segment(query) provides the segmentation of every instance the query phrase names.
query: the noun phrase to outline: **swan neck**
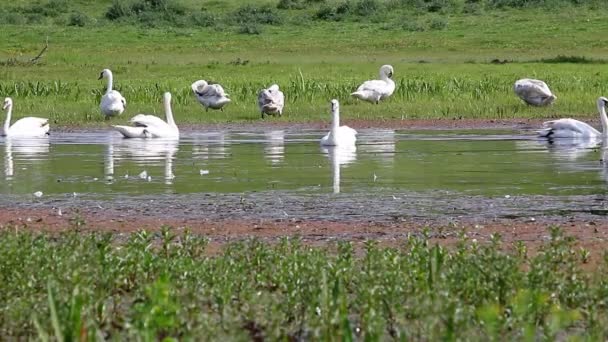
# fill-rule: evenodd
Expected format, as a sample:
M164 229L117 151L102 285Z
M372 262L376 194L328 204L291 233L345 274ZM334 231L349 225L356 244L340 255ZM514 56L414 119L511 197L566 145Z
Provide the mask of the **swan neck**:
M605 137L608 133L608 119L606 111L605 106L602 102L601 104L598 104L598 106L600 117L602 129L602 133Z
M12 113L12 104L8 106L6 117L3 128L3 131L4 135L8 135L9 127L10 129L10 124Z
M336 132L340 124L339 109L335 109L332 113L332 123L331 130L334 134Z
M164 100L164 106L166 117L167 123L171 126L176 126L175 123L172 112L170 99L166 98Z
M108 93L112 91L113 83L113 74L110 72L108 72L107 75L107 86L106 93Z

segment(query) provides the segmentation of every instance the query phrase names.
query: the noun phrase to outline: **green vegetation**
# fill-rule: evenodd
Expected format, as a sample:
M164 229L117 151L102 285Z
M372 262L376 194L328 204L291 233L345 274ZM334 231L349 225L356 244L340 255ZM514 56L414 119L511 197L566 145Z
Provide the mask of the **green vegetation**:
M55 338L59 340L128 339L161 340L169 338L216 340L221 338L235 340L266 338L273 340L297 339L348 340L355 338L374 340L393 338L409 340L547 340L577 338L599 340L607 334L605 257L593 274L582 269L590 259L589 251L575 247L573 240L556 228L551 228L551 237L531 256L522 242L508 247L497 237L486 243L479 243L462 235L460 242L449 248L433 244L423 235L406 239L396 248L380 247L369 241L359 253L347 242L323 248L306 246L296 239L284 239L275 244L252 241L229 243L219 254L209 255L206 238L189 234L177 235L167 227L156 233L142 231L125 236L77 231L86 223L75 217L70 231L54 236L15 227L7 227L0 232L0 334L6 339Z
M259 120L255 97L261 87L276 83L281 86L287 97L284 117L269 120L294 121L328 120L328 103L331 98L341 99L344 118L406 119L419 118L506 118L519 117L596 116L594 102L598 96L607 94L606 58L603 38L608 27L597 1L544 0L540 1L496 0L465 1L457 0L360 0L346 1L300 0L255 2L251 1L179 1L175 0L89 1L42 0L35 2L18 0L0 11L5 39L0 42L0 96L14 96L16 117L31 115L50 117L55 125L106 125L97 105L105 84L95 79L101 69L108 67L114 71L116 88L128 99L127 113L111 122L123 122L136 113L162 113L161 96L166 89L174 93L174 110L178 123L241 122ZM364 80L375 78L381 64L392 64L395 68L396 92L393 97L377 106L356 101L348 96ZM512 93L512 83L523 76L545 79L559 98L551 108L526 107ZM204 112L190 92L190 84L199 78L221 83L234 100L222 112ZM50 48L34 64L30 61L41 49L48 35Z

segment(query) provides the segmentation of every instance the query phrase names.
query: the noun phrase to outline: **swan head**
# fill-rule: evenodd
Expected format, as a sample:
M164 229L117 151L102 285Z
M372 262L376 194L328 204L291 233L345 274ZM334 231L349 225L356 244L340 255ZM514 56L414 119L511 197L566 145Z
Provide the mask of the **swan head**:
M279 91L279 86L276 84L271 85L268 89L268 90L272 92Z
M601 97L599 97L597 101L598 107L604 107L604 108L608 107L608 98L607 98L603 96Z
M392 78L394 71L393 67L390 65L383 65L380 69L380 74L381 78L385 77L390 78Z
M337 99L333 99L330 101L331 105L331 110L332 114L335 114L339 109L339 103Z
M103 69L101 72L99 77L98 80L100 80L105 77L107 77L112 74L110 70L108 69Z
M207 86L208 85L207 81L203 80L199 80L192 83L191 87L194 93L195 92L202 92L203 88Z
M12 99L10 97L6 97L8 98L5 98L2 109L5 110L8 108L12 106Z

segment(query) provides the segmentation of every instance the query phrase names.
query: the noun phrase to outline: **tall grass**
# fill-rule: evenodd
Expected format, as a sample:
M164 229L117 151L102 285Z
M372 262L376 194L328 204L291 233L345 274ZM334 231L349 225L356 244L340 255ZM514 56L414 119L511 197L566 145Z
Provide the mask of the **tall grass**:
M9 227L0 231L0 332L6 339L54 337L58 339L220 339L374 339L538 339L573 338L596 339L608 333L603 304L606 290L605 261L598 266L597 272L588 273L582 269L589 258L589 251L576 248L573 241L556 228L550 229L551 238L531 257L524 244L504 245L496 235L487 243L472 241L464 236L454 248L445 248L434 244L424 235L404 239L397 248L380 247L368 241L362 253L356 252L352 244L344 242L325 248L310 248L297 240L285 239L273 245L255 240L231 243L215 256L206 251L207 239L190 234L177 235L167 226L157 233L142 231L123 237L99 233L80 233L75 230L54 236Z
M223 85L233 101L221 112L205 112L192 95L189 85L193 80L182 76L158 82L136 78L130 80L128 69L116 74L118 82L114 86L128 99L127 111L123 118L114 118L113 122L121 122L140 112L162 113L161 98L164 91L172 91L174 111L179 124L196 123L259 120L256 98L260 89L273 83L279 84L286 97L285 117L268 119L303 122L327 119L328 103L331 98L339 99L343 105L344 118L388 119L435 118L516 118L568 116L596 116L594 103L598 96L608 94L608 79L603 73L593 73L594 64L581 67L555 63L548 70L532 64L472 65L395 64L396 76L396 90L392 97L376 106L355 100L349 96L363 80L373 77L375 72L354 75L350 65L320 65L271 78L265 72L278 66L271 64L261 64L242 66L228 64L224 66L216 65L209 72L214 75L227 75L225 79L211 78ZM0 81L0 95L14 97L16 116L43 115L52 117L54 125L98 125L105 122L97 107L105 89L102 82L88 81ZM555 104L546 108L528 107L513 94L512 87L514 81L522 77L537 77L546 81L559 98ZM537 68L544 71L542 76L530 71Z

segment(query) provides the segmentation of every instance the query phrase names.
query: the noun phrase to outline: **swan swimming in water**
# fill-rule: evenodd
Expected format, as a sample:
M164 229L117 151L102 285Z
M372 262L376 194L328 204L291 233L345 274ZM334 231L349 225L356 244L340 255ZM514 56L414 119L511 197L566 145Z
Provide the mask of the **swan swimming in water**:
M106 93L102 96L100 106L101 112L108 118L114 116L119 115L123 113L126 107L126 99L122 96L120 92L112 89L113 85L113 76L112 72L108 69L103 69L98 79L107 78L107 86Z
M204 80L198 80L191 85L192 90L196 97L199 102L205 107L207 112L209 108L214 109L219 109L223 112L223 107L231 101L221 85L217 84L208 84L208 82Z
M273 115L277 114L281 117L284 106L284 96L283 92L279 90L279 86L276 84L274 84L268 88L261 91L258 96L258 105L263 119L265 114Z
M179 138L179 130L174 121L171 106L171 94L167 91L164 95L164 106L166 118L166 122L158 117L151 115L139 114L133 117L130 121L135 126L128 126L114 125L113 127L125 137L128 138Z
M532 79L521 79L516 81L513 88L516 95L529 105L538 106L544 106L552 104L557 98L551 91L545 82L540 80Z
M600 97L597 101L597 106L601 120L602 132L597 130L588 124L574 119L567 118L549 121L543 123L544 128L538 131L539 136L549 138L577 138L581 139L598 138L608 134L608 118L606 112L606 107L608 104L608 99L605 97Z
M395 83L392 79L394 71L393 67L390 65L383 65L380 69L379 73L380 79L378 80L369 80L360 85L357 90L350 94L353 96L361 100L362 100L378 104L380 100L385 99L392 95L395 89Z
M323 137L320 141L321 145L326 146L334 146L355 145L356 139L357 131L347 126L339 126L340 122L339 115L339 103L337 99L331 100L332 124L331 129L329 133Z
M4 123L2 135L9 137L46 137L49 133L49 126L48 119L35 117L27 117L17 120L11 127L10 123L12 115L12 111L13 103L11 98L9 97L4 99L3 110L7 110L6 118Z

